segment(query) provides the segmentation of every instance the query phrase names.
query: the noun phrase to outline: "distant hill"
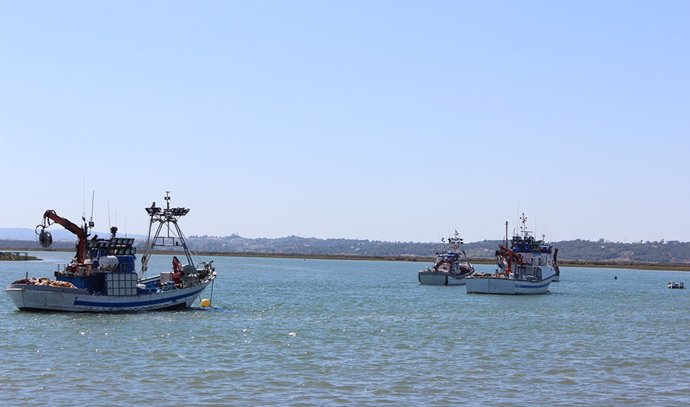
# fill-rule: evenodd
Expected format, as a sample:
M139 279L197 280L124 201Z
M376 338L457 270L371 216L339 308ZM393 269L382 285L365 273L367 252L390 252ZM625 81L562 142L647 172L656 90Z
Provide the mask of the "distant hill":
M443 243L394 242L353 239L323 239L292 236L277 238L245 238L234 234L226 237L199 236L188 237L189 247L198 252L303 255L328 255L343 256L408 258L433 256L437 252L445 249ZM675 263L690 264L690 242L668 241L641 242L631 243L612 242L604 240L592 241L578 239L551 243L559 250L559 260L621 262ZM5 233L8 229L0 229L0 248L28 250L40 248L32 231L27 229L23 232L14 235ZM469 258L489 259L494 257L495 251L501 240L485 240L478 242L465 243L464 248ZM54 242L52 247L56 249L74 248L75 237L67 232L66 236L53 232ZM130 236L139 238L137 243L140 247L144 241L138 236ZM104 238L108 234L98 234ZM7 236L19 236L19 238L11 238Z
M328 239L306 238L294 236L272 239L263 238L251 239L235 235L224 237L194 236L189 239L191 247L198 251L285 254L407 257L433 256L437 252L445 249L442 243L392 242L348 239ZM625 243L605 241L590 241L578 239L577 240L553 242L553 246L559 249L559 259L565 260L676 263L690 263L690 242L672 241ZM478 242L465 243L463 247L469 258L493 258L501 240L486 240Z
M37 240L36 234L34 229L24 228L0 228L0 241L4 240L25 241ZM62 240L73 240L74 236L71 232L58 226L48 229L53 237L53 239L57 241ZM103 231L92 231L91 236L97 235L100 237L106 237L110 235L110 233ZM128 235L128 237L139 238L146 237L139 235ZM122 235L124 238L124 233L118 233L118 235Z
M0 240L36 240L36 235L34 229L22 228L0 228ZM67 239L71 239L75 236L70 232L63 229L57 229L53 230L51 229L50 231L54 239L59 240Z
M690 263L690 242L670 241L653 241L628 243L614 242L604 240L592 241L578 239L569 241L555 242L554 247L559 247L559 258L574 260L617 261L623 262L627 261L640 262L669 263Z

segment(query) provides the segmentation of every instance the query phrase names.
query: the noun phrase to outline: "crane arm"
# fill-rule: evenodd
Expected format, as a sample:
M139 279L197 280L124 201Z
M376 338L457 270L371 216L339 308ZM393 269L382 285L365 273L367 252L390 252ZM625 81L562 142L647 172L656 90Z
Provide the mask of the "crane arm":
M523 262L522 256L518 253L513 252L513 251L505 246L501 245L500 245L498 250L496 254L503 257L507 260L511 262L517 262L518 264L522 264Z
M60 216L53 210L46 210L43 216L43 223L45 227L49 226L51 221L60 225L77 236L78 237L77 256L78 263L83 263L86 256L86 244L88 235L85 227L83 228Z

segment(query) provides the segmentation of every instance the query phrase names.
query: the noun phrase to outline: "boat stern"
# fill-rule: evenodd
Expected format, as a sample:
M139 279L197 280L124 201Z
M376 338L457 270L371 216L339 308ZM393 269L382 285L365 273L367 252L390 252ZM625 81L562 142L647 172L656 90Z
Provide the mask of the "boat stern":
M421 285L432 285L443 286L448 285L448 278L446 273L437 272L429 271L420 271L418 274L418 280Z
M8 296L19 310L26 308L24 300L24 285L14 284L10 284L6 286L5 291Z
M19 283L15 282L7 286L5 291L18 309L23 310L35 310L64 311L73 310L74 302L78 295L88 293L88 291L83 289Z

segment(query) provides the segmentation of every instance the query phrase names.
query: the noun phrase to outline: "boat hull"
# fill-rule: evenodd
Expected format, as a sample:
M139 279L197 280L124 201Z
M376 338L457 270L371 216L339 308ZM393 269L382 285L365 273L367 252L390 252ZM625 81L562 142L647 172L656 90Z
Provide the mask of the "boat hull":
M190 307L198 298L201 293L211 282L212 278L195 286L159 292L127 296L118 296L96 295L90 294L87 290L70 288L14 283L7 286L5 291L19 310L46 311L87 312L131 312L170 309L177 309Z
M466 287L467 293L488 294L521 295L525 295L544 294L548 292L548 289L553 277L539 281L517 280L509 278L491 277L474 277L466 279Z
M555 273L551 281L552 282L556 282L560 281L560 270L558 266L554 266L554 271Z
M418 274L418 279L421 285L425 285L448 286L461 286L465 285L465 275L454 275L449 273L429 271L420 271Z

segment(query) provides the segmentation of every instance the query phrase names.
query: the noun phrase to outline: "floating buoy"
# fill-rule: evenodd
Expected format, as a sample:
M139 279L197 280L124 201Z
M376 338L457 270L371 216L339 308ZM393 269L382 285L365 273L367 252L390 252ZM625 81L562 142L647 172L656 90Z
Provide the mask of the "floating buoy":
M203 299L200 301L200 305L203 307L209 307L210 305L211 304L209 299Z

